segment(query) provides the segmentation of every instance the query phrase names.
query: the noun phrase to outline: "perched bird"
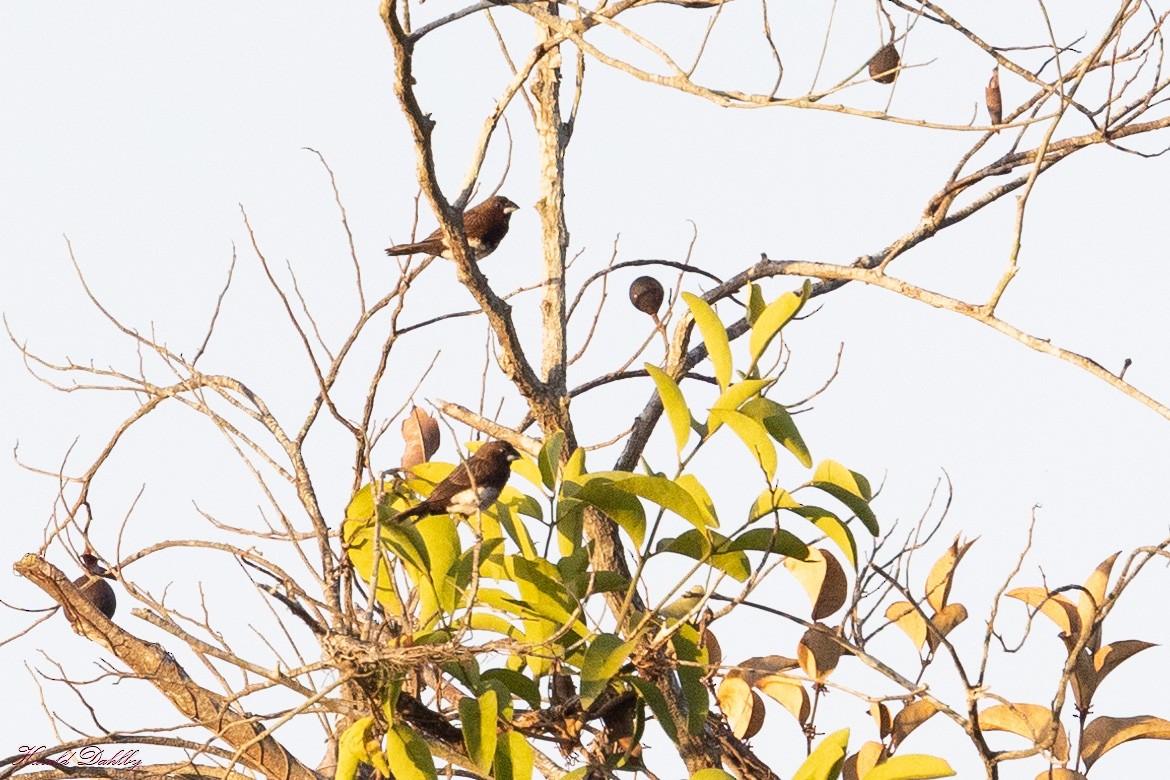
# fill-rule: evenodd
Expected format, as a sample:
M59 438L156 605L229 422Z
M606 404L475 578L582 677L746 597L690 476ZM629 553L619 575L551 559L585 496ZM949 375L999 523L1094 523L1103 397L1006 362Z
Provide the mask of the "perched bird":
M489 507L497 500L511 473L510 463L520 458L516 449L506 441L495 440L487 442L436 486L427 498L416 506L402 512L394 519L399 520L446 514L470 515Z
M491 254L498 246L509 230L510 215L520 207L504 196L495 196L463 212L463 222L468 244L472 251L473 260L479 261ZM385 250L388 255L426 254L453 259L453 252L440 228L420 242L392 246Z
M116 598L112 587L106 580L116 578L112 574L102 567L97 558L89 553L83 553L81 557L81 563L87 573L74 580L74 585L78 587L86 598L109 620L113 617L116 607Z

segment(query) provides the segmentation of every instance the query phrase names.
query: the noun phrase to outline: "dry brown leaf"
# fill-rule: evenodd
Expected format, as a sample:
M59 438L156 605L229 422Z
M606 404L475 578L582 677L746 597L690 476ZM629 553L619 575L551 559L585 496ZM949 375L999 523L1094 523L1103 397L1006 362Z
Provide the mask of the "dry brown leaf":
M1015 589L1007 593L1007 596L1021 600L1036 608L1055 623L1066 636L1073 637L1078 636L1082 625L1077 608L1062 594L1051 594L1043 587L1025 587Z
M876 81L883 84L889 84L895 81L900 63L900 58L894 43L890 42L881 48L871 59L868 64L869 75Z
M827 551L821 550L827 567L820 593L813 608L811 617L814 621L821 620L837 612L845 603L848 593L848 581L844 570L836 557Z
M797 659L805 673L816 682L824 682L835 669L842 654L842 648L834 638L832 630L818 623L803 634L797 649Z
M781 674L774 674L762 678L757 681L757 688L771 698L779 703L796 718L802 726L806 724L811 713L811 704L808 694L801 681Z
M816 621L833 614L843 606L848 592L848 582L844 571L836 557L822 548L810 548L808 559L803 561L792 558L784 558L784 565L796 578L809 597L812 607L812 618Z
M708 656L708 662L712 675L722 663L722 653L720 644L714 634L708 629L704 629L702 643L702 647L707 650Z
M1047 732L1053 722L1051 710L1047 706L1025 703L1014 703L1010 705L995 705L979 713L978 718L980 728L985 731L998 730L1010 732L1028 738L1034 745L1047 740ZM1063 763L1068 760L1069 745L1067 735L1063 725L1057 722L1055 736L1052 740L1050 751L1056 760Z
M1125 742L1137 739L1170 739L1170 721L1152 716L1138 716L1122 718L1114 718L1101 716L1088 723L1084 730L1081 741L1081 754L1087 770L1110 749Z
M1098 682L1103 679L1115 668L1130 657L1137 653L1154 646L1156 644L1139 640L1121 640L1102 647L1094 655L1093 662L1098 675Z
M953 580L954 571L961 559L974 543L975 539L965 543L960 542L960 538L956 537L949 548L934 564L926 579L926 597L927 601L936 613L942 611L948 601Z
M887 757L884 746L878 742L868 741L862 745L857 753L846 758L843 768L843 779L848 780L863 780L867 774L883 760Z
M762 727L765 717L765 710L763 701L759 694L752 690L752 702L751 717L746 730L741 739L750 739L758 733Z
M947 605L930 619L935 630L927 632L927 639L932 653L936 650L942 639L946 637L956 627L965 621L968 616L965 606L960 603L953 603Z
M892 728L892 720L890 711L887 705L882 702L873 702L870 706L869 710L878 728L880 738L884 740L891 732Z
M1099 565L1084 583L1084 590L1080 593L1077 606L1082 625L1092 625L1095 621L1097 611L1104 601L1112 568L1119 554L1114 553Z
M742 677L751 685L756 685L758 680L769 675L799 668L799 664L795 659L778 655L747 658L731 669L728 675Z
M934 703L925 699L918 699L908 704L894 717L891 734L891 746L895 751L910 733L936 713L938 709Z
M752 719L753 701L753 693L748 682L741 677L729 675L722 680L717 688L716 695L717 702L727 721L729 727L737 738L742 738L747 731Z
M986 103L990 120L992 125L998 125L1002 123L1002 98L999 81L999 71L997 65L985 90ZM999 133L998 128L992 132Z
M440 442L440 429L438 423L424 410L418 407L413 407L410 413L403 421L401 431L405 446L401 461L401 467L408 471L421 463L429 461L438 449Z
M1086 776L1078 772L1062 767L1053 767L1042 772L1036 776L1035 780L1089 780Z
M1078 656L1073 666L1072 674L1070 679L1077 708L1082 712L1087 712L1089 708L1099 682L1099 676L1093 662L1093 655L1086 647Z
M899 601L890 605L885 612L885 616L908 636L920 652L926 642L927 634L927 628L926 621L919 610L912 603L905 601Z

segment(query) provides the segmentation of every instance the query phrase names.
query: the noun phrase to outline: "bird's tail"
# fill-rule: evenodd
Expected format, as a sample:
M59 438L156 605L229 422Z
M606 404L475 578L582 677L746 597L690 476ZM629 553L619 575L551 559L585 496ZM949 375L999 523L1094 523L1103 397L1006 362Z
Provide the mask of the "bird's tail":
M421 519L426 513L427 509L424 502L401 512L393 517L393 522L400 522L411 519Z
M411 243L409 244L397 245L389 247L385 251L387 255L394 256L414 254L425 253L426 251L422 243Z

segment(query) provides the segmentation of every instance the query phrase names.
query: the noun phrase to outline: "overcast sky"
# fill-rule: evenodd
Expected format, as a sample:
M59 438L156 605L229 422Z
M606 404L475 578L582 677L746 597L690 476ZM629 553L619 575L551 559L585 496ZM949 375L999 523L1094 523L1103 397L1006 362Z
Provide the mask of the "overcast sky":
M393 95L391 50L373 4L5 4L0 10L0 307L15 338L48 359L134 369L134 348L89 303L70 262L68 240L93 293L123 322L190 356L199 347L234 251L238 270L203 369L239 375L294 420L316 392L299 347L259 266L243 218L282 280L292 269L329 342L337 344L357 312L352 263L319 151L335 172L369 295L383 295L395 273L381 249L410 236L417 186L413 153ZM973 618L955 637L974 649L992 591L1011 570L1034 513L1037 536L1019 585L1080 583L1107 554L1159 541L1168 534L1163 475L1170 470L1170 423L1096 379L967 320L879 290L854 286L817 300L816 314L788 329L792 359L774 397L788 403L805 397L832 375L840 344L844 353L837 378L798 421L816 459L831 457L883 484L875 507L884 526L939 514L931 493L946 473L955 492L935 556L956 533L979 538L955 585ZM849 263L909 231L977 133L931 131L814 111L725 109L638 82L592 61L566 168L573 286L616 257L682 260L694 238L693 263L727 277L760 257ZM1132 358L1128 379L1161 402L1169 401L1166 162L1097 148L1044 174L1031 199L1019 274L1000 306L1003 318L1115 370ZM95 539L111 559L163 539L212 533L199 509L245 526L259 521L258 498L223 442L204 422L176 407L129 435L94 494ZM19 465L50 472L83 470L135 403L124 393L59 393L36 380L11 345L0 349L0 441L15 453L0 466L11 561L41 545L58 484ZM510 75L489 26L480 14L432 35L418 50L419 95L436 120L439 169L449 194L463 178L479 124ZM909 39L906 70L892 93L891 113L955 124L984 120L980 101L992 64L924 22ZM984 299L1006 267L1015 203L1010 197L895 262L890 273L959 298ZM486 338L483 323L462 318L401 342L378 414L393 415L436 352L440 352L417 397L478 405ZM0 652L11 705L0 710L1 754L51 739L30 668L58 673L37 651L45 650L78 677L94 676L104 653L73 635L60 616ZM522 206L507 242L483 267L498 292L538 281L537 169L528 110L516 102L507 111L513 146L503 192ZM757 33L759 5L727 5L697 76L716 86L767 90L775 74ZM1101 691L1098 714L1168 716L1164 649L1131 660ZM828 11L788 5L769 8L786 69L783 95L810 87ZM597 341L571 374L571 386L623 363L650 324L624 304L628 273L615 278ZM1164 615L1166 572L1154 566L1111 620L1106 638L1170 642ZM819 87L851 72L880 44L880 30L869 7L838 11ZM589 444L623 431L652 390L643 382L599 392L576 405L578 433ZM141 573L144 582L188 606L239 576L182 559ZM448 265L434 264L404 314L405 323L475 306ZM1007 16L1008 3L987 3L971 21L1005 47L1043 41L1037 9ZM693 57L711 12L669 8L654 16L681 62ZM748 460L730 446L698 464L722 502L751 502L736 481ZM728 662L763 653L795 654L791 641L731 624L721 637ZM313 456L338 476L321 480L324 501L339 519L348 497L350 450L338 435L341 466L329 463L327 438ZM1061 41L1097 28L1095 3L1063 3L1052 9ZM996 661L1004 697L1042 694L1019 657ZM1116 774L1166 755L1164 745L1129 745L1101 762ZM523 16L500 8L494 13L516 56L532 38ZM44 594L14 576L4 576L0 598L25 607L44 606ZM523 409L499 379L490 381L486 406L514 424ZM803 738L777 707L762 739L796 751ZM884 108L891 88L869 83L841 98L866 110ZM503 136L489 150L482 187L493 189L508 165ZM527 344L536 346L537 295L514 301ZM173 644L130 615L126 596L117 622L155 640ZM1030 94L1022 82L1003 75L1005 106ZM52 708L77 713L75 702L60 687L47 695ZM1012 143L1003 133L976 160L991 161ZM650 451L672 467L667 430ZM0 615L7 636L27 620L5 609ZM389 438L375 455L394 465L399 445ZM788 582L775 585L774 598L805 598ZM1051 666L1059 643L1046 633L1047 653L1035 656ZM321 747L310 743L297 754L315 766ZM452 10L430 0L418 19ZM785 463L793 485L808 477L795 463ZM783 280L766 285L770 297L797 284ZM608 32L597 39L624 53L626 46ZM782 774L794 767L790 754L774 757ZM607 468L612 454L595 453L592 468ZM853 747L871 736L857 719ZM156 694L139 685L143 704L158 705ZM579 318L572 345L580 345L587 318ZM926 739L911 750L947 752ZM49 559L72 571L59 546ZM423 205L421 232L436 224ZM440 456L456 458L449 436Z

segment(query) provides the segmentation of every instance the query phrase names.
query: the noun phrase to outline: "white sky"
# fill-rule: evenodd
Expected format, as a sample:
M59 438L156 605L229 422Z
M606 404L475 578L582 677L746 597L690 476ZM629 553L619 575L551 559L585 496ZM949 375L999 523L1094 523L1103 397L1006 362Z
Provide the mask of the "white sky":
M0 306L15 337L45 357L133 369L135 352L88 304L69 263L66 235L95 294L124 321L190 356L197 349L235 246L238 274L203 369L243 376L283 414L297 420L315 390L302 355L251 250L241 204L269 261L286 280L289 263L331 344L347 332L357 307L348 250L316 148L336 173L368 289L376 298L393 277L382 247L409 237L416 186L412 151L392 93L390 49L372 4L139 4L5 4L0 11ZM956 490L948 521L919 576L955 533L981 538L960 569L956 592L973 616L954 636L974 653L990 594L1011 568L1037 508L1036 545L1019 585L1080 583L1107 554L1159 541L1167 534L1163 475L1170 466L1168 422L1090 376L963 319L877 290L854 287L818 300L819 313L787 331L795 355L775 397L790 402L806 396L832 372L838 345L845 344L840 375L798 422L816 458L833 457L885 485L875 506L884 525L917 520L945 469ZM579 122L568 156L568 205L577 283L607 262L619 234L618 259L683 258L696 225L695 264L727 277L760 257L850 262L907 232L976 134L933 132L808 110L729 111L639 83L591 61ZM1096 150L1076 155L1042 178L1031 200L1019 274L999 310L1006 319L1115 370L1131 357L1130 380L1153 397L1168 401L1166 161ZM94 494L95 537L114 558L119 524L142 489L122 543L122 555L158 540L211 533L194 506L242 526L259 523L259 500L220 438L190 414L173 408L129 436ZM12 346L0 350L0 441L30 466L55 472L70 447L73 471L85 466L133 403L125 394L56 393L29 376ZM485 20L478 15L430 36L418 51L420 95L436 120L440 169L449 188L462 179L478 126L508 75ZM1014 199L1009 198L895 262L890 272L941 292L981 300L1000 276L1010 247ZM909 40L908 69L895 87L892 112L962 125L974 117L992 66L925 22ZM442 355L419 395L478 405L484 326L464 318L405 340L396 354L378 412L393 415L437 349ZM55 673L38 650L63 661L75 676L92 676L103 653L71 634L60 616L0 653L11 705L0 710L1 755L50 738L28 666ZM729 3L697 76L716 86L766 88L774 77L755 25L759 5ZM40 546L57 485L7 459L0 468L11 560ZM1101 690L1096 714L1168 716L1163 649L1130 660ZM774 5L771 19L787 69L782 94L807 88L824 33L825 9ZM597 344L571 374L571 386L625 361L648 322L624 304L628 272L615 278ZM1151 567L1106 627L1106 639L1170 640L1159 602L1167 592L1162 567ZM509 240L484 266L497 292L536 281L537 219L527 208L514 215ZM879 45L873 9L839 9L820 85L852 71ZM607 390L575 407L583 441L604 441L626 426L651 392L648 381ZM222 595L238 574L180 556L134 575L189 608L198 602L197 580ZM507 111L515 147L504 193L526 207L538 196L531 123L521 103ZM711 12L671 9L631 16L689 63ZM1004 46L1038 42L1037 10L990 2L971 23ZM323 501L340 515L347 497L350 448L334 431L315 443ZM435 264L403 322L473 305L447 265ZM789 629L747 631L751 622L720 629L726 659L795 651ZM700 459L704 477L732 514L751 499L737 483L747 459L727 446L724 457ZM785 775L802 740L777 707L757 742ZM995 690L1005 696L1049 696L1023 659L1011 656L993 665ZM1061 41L1095 29L1095 3L1065 3L1053 11ZM1164 745L1128 745L1101 761L1114 774L1166 755ZM910 751L937 751L974 770L952 729L939 728ZM44 605L42 593L10 575L0 579L0 599L26 606ZM880 110L890 89L869 83L844 93L852 105ZM495 12L517 56L531 39L522 17ZM855 726L852 748L873 735L843 694L830 699ZM531 350L535 346L536 296L514 302ZM482 186L492 188L504 170L502 137L490 150ZM1058 642L1046 625L1033 641L1050 669ZM171 646L130 613L124 596L118 623ZM775 584L775 599L804 609L803 597L791 582ZM1005 107L1028 94L1023 83L1004 74ZM51 707L77 712L70 694L51 689ZM990 161L1012 142L1004 133L977 160ZM0 618L6 636L25 622L7 609ZM315 766L321 748L311 742L296 753ZM652 453L671 467L666 431ZM506 388L492 380L486 405L493 409ZM394 464L398 443L388 439L377 454ZM521 406L509 395L502 421L515 421ZM1032 777L1042 766L1033 762L1004 776ZM452 10L431 0L418 18ZM612 34L596 41L628 52ZM796 283L769 283L770 296ZM792 484L807 477L790 462ZM57 547L49 558L70 565Z

